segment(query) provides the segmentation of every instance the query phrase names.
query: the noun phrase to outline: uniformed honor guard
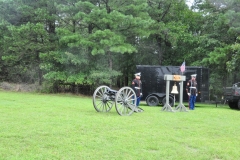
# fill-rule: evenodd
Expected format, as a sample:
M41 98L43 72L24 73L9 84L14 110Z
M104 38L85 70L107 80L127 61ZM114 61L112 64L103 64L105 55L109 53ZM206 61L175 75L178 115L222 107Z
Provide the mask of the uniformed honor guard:
M198 75L194 74L192 76L191 74L191 79L187 82L186 89L187 93L189 97L189 108L190 110L194 110L195 108L196 97L198 96L197 84L196 77Z
M134 91L135 91L137 98L136 106L138 107L139 106L142 95L142 83L140 79L141 78L141 74L140 72L138 73L133 74L135 75L135 79L133 79L131 86Z

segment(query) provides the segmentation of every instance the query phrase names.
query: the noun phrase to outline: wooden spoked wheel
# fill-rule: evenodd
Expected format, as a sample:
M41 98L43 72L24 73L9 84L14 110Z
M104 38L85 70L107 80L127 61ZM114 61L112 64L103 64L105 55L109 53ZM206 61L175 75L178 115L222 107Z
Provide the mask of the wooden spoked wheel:
M116 111L117 111L119 115L124 116L128 116L132 114L135 111L136 107L136 103L137 97L133 89L129 87L122 87L117 93L115 99L115 103Z
M114 104L114 100L112 98L108 93L107 91L111 89L107 86L100 86L94 91L93 98L93 103L94 107L97 112L109 112L112 108Z

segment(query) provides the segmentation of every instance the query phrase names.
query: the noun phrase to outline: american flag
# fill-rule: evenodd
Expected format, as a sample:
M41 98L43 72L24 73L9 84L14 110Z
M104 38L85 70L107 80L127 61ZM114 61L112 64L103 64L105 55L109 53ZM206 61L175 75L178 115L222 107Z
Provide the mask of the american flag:
M181 66L180 68L181 72L184 72L185 70L185 61L184 61Z

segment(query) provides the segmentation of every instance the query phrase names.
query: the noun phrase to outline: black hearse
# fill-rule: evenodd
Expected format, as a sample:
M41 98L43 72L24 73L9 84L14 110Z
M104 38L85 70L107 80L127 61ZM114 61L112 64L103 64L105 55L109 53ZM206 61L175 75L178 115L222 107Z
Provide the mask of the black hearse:
M176 75L182 75L181 71L179 66L163 66L141 65L137 65L136 68L136 72L141 72L142 88L143 95L142 100L146 100L147 104L150 106L156 106L160 104L164 105L166 101L166 81L164 80L164 76L165 74ZM192 74L197 74L196 81L197 79L198 85L198 95L196 101L199 102L203 102L207 100L209 100L209 69L204 67L192 66L186 66L185 68L185 72L182 74L186 76L186 81L183 82L183 101L187 102L188 100L188 96L185 89L187 81L190 79ZM175 83L177 84L178 92L180 92L180 87L179 82L170 81L169 93L171 93L172 87ZM172 107L173 105L174 99L174 95L170 94L169 97L169 103ZM179 94L175 95L176 101L178 101Z

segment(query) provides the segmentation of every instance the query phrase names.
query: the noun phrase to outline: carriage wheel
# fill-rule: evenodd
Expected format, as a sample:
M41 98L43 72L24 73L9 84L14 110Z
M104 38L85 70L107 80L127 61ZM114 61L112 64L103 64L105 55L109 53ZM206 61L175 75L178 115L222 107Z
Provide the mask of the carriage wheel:
M109 112L113 106L114 102L115 101L111 100L111 97L107 94L107 90L110 89L109 87L105 86L100 86L94 91L93 98L93 103L94 107L97 112Z
M136 107L136 103L137 97L133 89L129 87L124 87L122 88L118 91L116 95L115 102L116 111L117 111L119 115L125 115L123 116L130 115L135 111Z

